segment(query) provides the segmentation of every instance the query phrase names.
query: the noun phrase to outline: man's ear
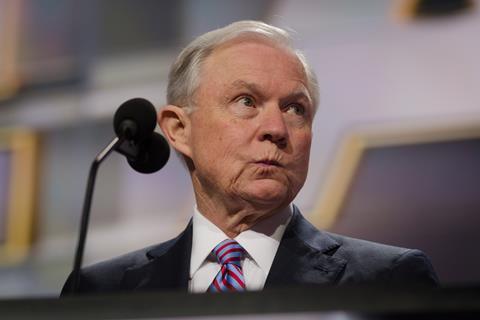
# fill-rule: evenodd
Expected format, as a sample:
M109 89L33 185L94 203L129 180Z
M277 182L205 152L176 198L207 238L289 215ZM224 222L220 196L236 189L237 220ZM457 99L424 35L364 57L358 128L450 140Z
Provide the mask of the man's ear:
M183 108L173 105L167 105L159 110L157 114L157 121L161 129L171 146L184 155L191 158L190 138L191 126L190 118Z

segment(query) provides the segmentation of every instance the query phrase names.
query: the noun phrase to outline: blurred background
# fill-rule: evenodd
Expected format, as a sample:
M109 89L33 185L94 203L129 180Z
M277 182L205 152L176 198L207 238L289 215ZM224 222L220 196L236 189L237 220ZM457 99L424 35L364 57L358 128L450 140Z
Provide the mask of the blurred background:
M160 108L164 102L168 69L178 51L197 35L237 20L255 19L293 30L296 44L304 52L319 77L321 99L315 121L309 178L295 202L310 221L319 227L355 237L423 250L430 256L444 286L480 284L480 257L478 252L480 217L480 1L291 0L178 0L0 0L0 298L58 295L72 265L89 166L96 154L113 138L112 117L117 107L128 98L144 97ZM188 175L175 154L160 172L148 176L134 172L120 155L114 153L99 170L92 210L84 263L89 264L174 237L185 227L192 213L194 202Z

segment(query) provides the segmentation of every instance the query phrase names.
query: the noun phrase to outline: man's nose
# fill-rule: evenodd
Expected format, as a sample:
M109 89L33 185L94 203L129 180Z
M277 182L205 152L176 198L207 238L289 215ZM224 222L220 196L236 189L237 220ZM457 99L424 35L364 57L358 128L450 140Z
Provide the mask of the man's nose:
M280 148L284 148L287 146L288 130L284 117L282 110L278 108L267 110L262 116L260 125L259 138L262 141L270 141L275 144Z

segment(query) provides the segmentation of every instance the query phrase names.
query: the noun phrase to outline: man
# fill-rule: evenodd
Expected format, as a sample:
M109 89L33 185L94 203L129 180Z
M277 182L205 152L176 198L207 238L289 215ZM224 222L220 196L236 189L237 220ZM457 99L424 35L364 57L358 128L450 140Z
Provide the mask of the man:
M172 67L169 78L167 105L158 112L158 122L170 144L183 158L190 174L196 198L196 205L192 220L183 233L170 241L83 269L78 292L139 291L169 289L183 289L191 292L256 290L281 285L315 284L324 285L359 284L412 284L435 285L437 281L433 269L425 255L419 251L392 247L344 237L317 230L304 219L292 202L306 180L312 134L312 124L318 99L317 83L314 75L299 52L293 49L287 32L260 22L242 21L202 35L183 50ZM70 279L64 287L63 294L72 292Z

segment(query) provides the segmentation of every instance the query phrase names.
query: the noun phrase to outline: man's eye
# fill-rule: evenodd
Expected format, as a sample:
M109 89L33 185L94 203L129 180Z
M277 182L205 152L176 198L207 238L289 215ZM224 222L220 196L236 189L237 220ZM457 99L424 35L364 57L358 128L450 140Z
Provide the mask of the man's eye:
M292 113L298 115L304 115L305 113L305 108L303 105L299 104L290 104L287 108L287 112L290 113Z
M255 106L255 102L253 98L246 96L244 96L239 99L238 98L238 103L239 102L246 106L251 107Z

